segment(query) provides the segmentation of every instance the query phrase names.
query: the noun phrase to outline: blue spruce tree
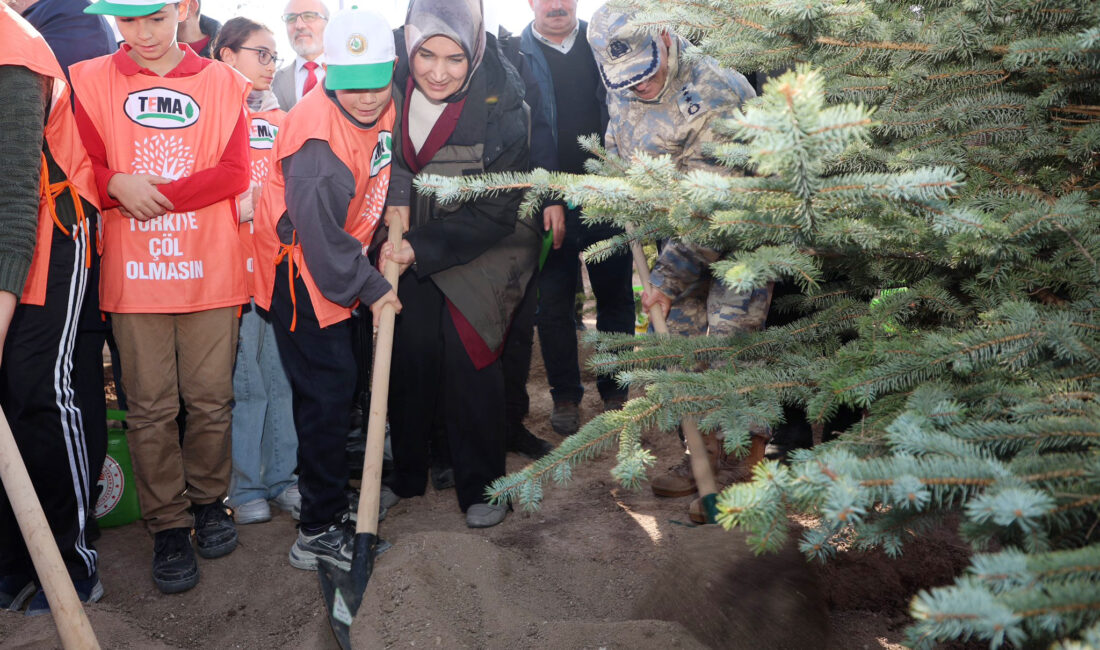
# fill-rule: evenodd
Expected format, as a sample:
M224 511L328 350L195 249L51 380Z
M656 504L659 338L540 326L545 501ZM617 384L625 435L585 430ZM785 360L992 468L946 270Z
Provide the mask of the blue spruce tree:
M806 556L826 561L840 542L901 554L908 539L956 514L960 533L977 550L971 565L954 585L923 592L913 600L908 642L918 649L956 638L988 641L992 647L1058 643L1061 648L1100 647L1100 94L1100 4L1091 0L964 0L843 2L839 0L678 0L643 5L639 23L688 36L707 54L740 71L785 69L741 115L720 127L726 140L711 152L726 165L753 172L743 177L679 172L668 158L601 159L584 178L543 172L466 180L421 178L443 201L516 187L529 188L526 211L551 195L585 205L586 218L633 225L635 238L676 237L732 251L713 271L734 288L751 289L780 279L801 289L772 306L793 316L788 325L724 338L595 337L594 365L645 391L621 411L600 415L550 455L493 485L494 497L537 506L547 480L566 481L574 464L617 445L616 477L627 486L641 485L655 459L640 444L644 428L672 431L684 416L693 416L706 433L724 432L728 450L747 450L750 425L780 422L784 405L801 407L819 424L845 406L862 411L861 421L831 442L793 454L790 464L760 463L751 483L733 485L718 497L719 524L745 527L757 552L775 550L787 539L790 509L812 514L819 523L799 540Z

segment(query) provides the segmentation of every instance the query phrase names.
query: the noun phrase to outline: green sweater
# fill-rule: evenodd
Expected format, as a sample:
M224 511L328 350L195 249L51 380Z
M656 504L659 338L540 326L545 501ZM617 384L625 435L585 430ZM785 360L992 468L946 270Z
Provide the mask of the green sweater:
M0 184L0 290L20 296L24 287L34 250L38 207L40 167L45 117L45 97L43 78L26 68L15 66L0 66L0 97L4 97L4 110L0 112L0 168L3 172L3 180Z

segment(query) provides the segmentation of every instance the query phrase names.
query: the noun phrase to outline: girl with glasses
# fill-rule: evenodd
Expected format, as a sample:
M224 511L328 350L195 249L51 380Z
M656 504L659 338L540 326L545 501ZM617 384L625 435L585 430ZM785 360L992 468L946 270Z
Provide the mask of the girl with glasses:
M269 501L297 517L300 507L300 495L294 470L297 463L297 435L294 427L290 387L279 356L271 324L256 310L254 301L242 309L239 340L233 378L234 398L232 425L232 449L233 467L228 502L234 510L237 524L259 523L272 519ZM252 89L247 99L250 121L251 187L238 198L239 233L245 253L251 294L254 261L253 232L253 212L270 169L275 138L286 117L270 88L278 60L273 32L248 18L237 17L228 21L219 33L214 50L216 58L232 66L252 82Z

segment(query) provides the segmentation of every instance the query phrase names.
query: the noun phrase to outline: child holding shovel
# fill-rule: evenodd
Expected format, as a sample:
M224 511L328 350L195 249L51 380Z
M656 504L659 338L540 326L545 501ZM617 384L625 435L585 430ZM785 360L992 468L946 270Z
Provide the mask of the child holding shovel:
M353 347L353 309L360 304L369 305L376 322L384 304L400 305L394 290L365 256L383 214L391 176L392 132L396 114L390 94L395 58L393 34L384 18L371 11L347 10L334 14L323 36L328 67L322 92L308 93L287 116L275 145L274 164L255 216L256 304L270 313L282 361L294 392L294 416L299 442L299 487L301 494L301 527L289 554L290 564L299 569L316 571L318 560L348 571L353 556L346 524L348 467L345 444L348 414L354 398L356 368Z

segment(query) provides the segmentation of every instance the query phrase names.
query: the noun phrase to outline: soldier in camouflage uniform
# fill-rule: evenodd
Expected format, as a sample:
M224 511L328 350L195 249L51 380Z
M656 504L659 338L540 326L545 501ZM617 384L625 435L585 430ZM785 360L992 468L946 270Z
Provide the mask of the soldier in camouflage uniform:
M603 80L608 89L609 122L605 143L609 153L628 159L637 154L671 155L680 171L704 170L726 174L737 173L704 154L704 145L715 141L714 123L732 117L743 102L756 96L752 87L741 73L721 68L712 57L698 57L691 63L684 60L684 52L691 47L683 38L669 33L652 35L631 25L633 15L602 6L593 16L587 35ZM745 293L735 292L713 277L709 267L725 253L684 241L671 241L662 251L650 275L654 291L642 295L645 308L657 303L666 311L669 331L682 335L726 335L739 330L760 329L764 324L771 299L772 286ZM683 496L694 492L695 486L686 462L668 474L653 480L653 491L660 496ZM761 458L768 435L767 430L753 431L753 445L747 463L751 465Z

